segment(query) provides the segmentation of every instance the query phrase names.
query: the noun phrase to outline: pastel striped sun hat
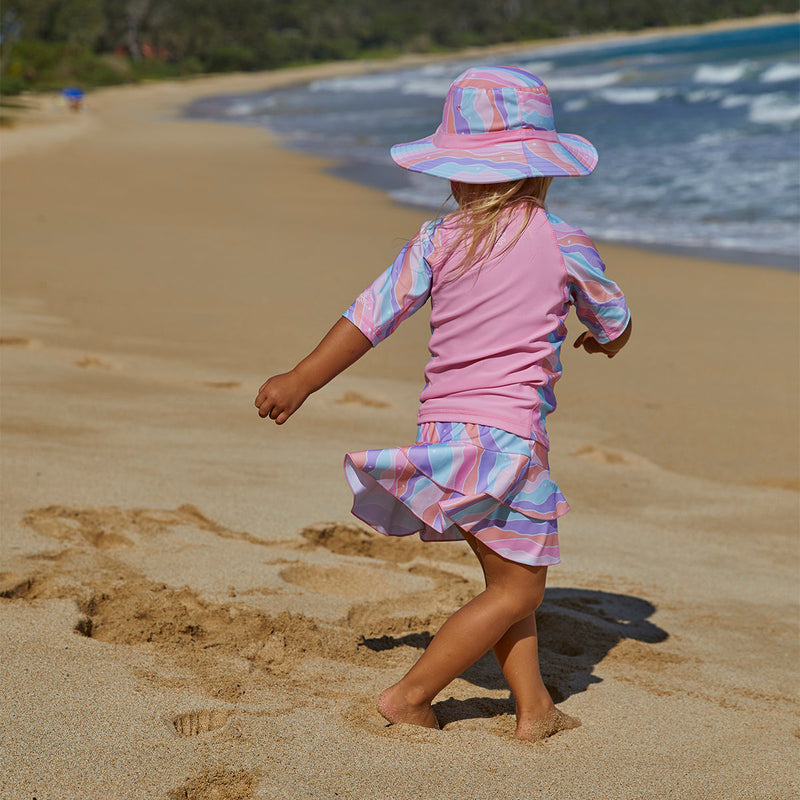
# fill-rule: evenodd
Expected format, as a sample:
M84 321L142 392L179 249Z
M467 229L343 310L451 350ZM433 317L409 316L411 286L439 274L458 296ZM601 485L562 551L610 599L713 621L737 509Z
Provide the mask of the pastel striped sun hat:
M558 134L555 129L552 108L547 88L539 78L522 69L513 67L487 67L466 69L450 86L445 102L442 122L434 134L419 140L391 147L392 159L403 168L461 182L481 184L503 182L538 176L578 176L590 174L598 162L597 150L587 139L574 134Z

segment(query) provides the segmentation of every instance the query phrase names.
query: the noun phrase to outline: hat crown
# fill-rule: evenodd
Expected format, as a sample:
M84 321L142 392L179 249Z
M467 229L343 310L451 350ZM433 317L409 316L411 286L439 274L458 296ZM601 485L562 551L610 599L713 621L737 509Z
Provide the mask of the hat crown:
M509 67L469 68L457 78L450 87L444 106L442 122L438 132L446 134L472 135L529 129L554 133L555 128L551 103L547 89L539 78L521 69Z

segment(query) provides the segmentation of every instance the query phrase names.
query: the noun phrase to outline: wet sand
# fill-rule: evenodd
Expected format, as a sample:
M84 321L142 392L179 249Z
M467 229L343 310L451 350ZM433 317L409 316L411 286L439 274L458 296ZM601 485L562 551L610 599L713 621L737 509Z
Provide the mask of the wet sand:
M485 658L441 694L435 705L442 732L386 725L373 708L376 693L405 672L446 616L480 589L480 571L466 545L385 539L354 524L340 466L344 451L411 441L428 325L422 312L353 369L319 393L282 429L258 420L251 401L260 382L302 356L417 228L425 215L325 173L326 162L286 151L261 130L181 120L180 108L196 96L269 87L299 75L283 72L108 90L90 95L88 112L53 125L31 125L0 134L2 165L2 686L0 797L7 798L526 798L789 798L797 793L798 294L797 274L600 246L610 272L625 289L636 320L635 337L613 362L565 348L558 412L551 418L551 470L574 509L561 522L562 564L552 569L540 620L543 675L561 707L584 723L533 747L513 739L513 701L492 658ZM306 68L304 77L366 69L363 64Z

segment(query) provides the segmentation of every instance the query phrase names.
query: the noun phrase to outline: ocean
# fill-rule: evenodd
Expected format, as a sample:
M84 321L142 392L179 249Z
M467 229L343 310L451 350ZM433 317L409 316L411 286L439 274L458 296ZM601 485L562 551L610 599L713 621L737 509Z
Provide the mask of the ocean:
M282 137L288 146L337 160L336 174L381 189L400 202L438 210L450 190L444 180L407 172L395 166L389 157L389 146L431 134L441 120L442 102L451 81L468 66L506 64L521 66L542 78L550 90L558 131L583 135L594 143L600 154L599 166L590 177L555 180L548 196L548 207L597 239L674 252L685 252L730 261L793 269L800 269L800 23L567 43L465 61L455 60L389 72L322 80L269 92L209 97L194 102L186 111L187 116L262 126Z

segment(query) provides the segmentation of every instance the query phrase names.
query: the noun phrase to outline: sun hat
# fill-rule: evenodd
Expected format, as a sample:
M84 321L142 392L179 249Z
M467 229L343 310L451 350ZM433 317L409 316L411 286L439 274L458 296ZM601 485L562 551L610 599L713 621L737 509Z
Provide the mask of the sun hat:
M555 130L552 108L547 88L539 78L522 69L514 67L467 68L450 86L445 102L442 122L434 134L419 140L391 147L392 159L402 168L461 182L481 184L502 182L540 176L577 176L590 174L597 164L598 156L596 149L587 139L574 134L558 134Z

